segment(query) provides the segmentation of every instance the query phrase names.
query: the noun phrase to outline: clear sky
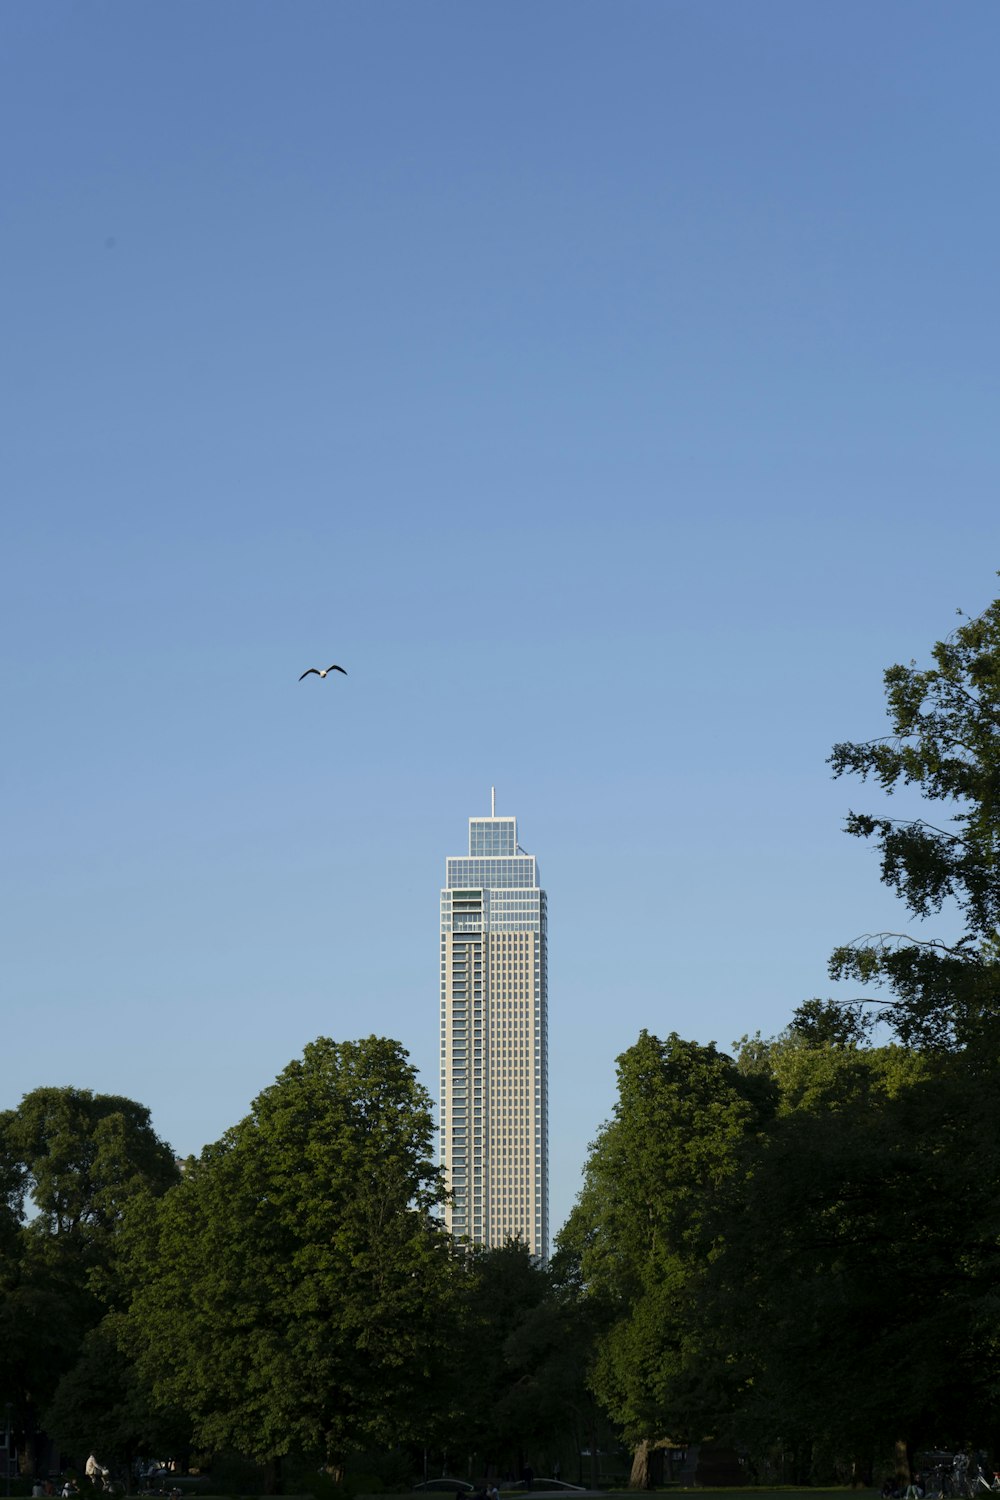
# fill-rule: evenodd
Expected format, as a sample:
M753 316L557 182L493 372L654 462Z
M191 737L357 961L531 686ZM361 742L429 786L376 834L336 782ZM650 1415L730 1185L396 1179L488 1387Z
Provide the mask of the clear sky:
M879 885L875 855L840 832L845 811L879 798L828 776L831 743L883 732L882 669L916 656L995 595L1000 557L997 5L906 0L478 3L36 0L0 10L2 566L4 1105L38 1084L69 1084L138 1097L180 1154L216 1138L314 1036L395 1035L436 1092L438 895L447 854L464 852L469 814L513 813L549 892L553 1222L570 1209L588 1144L614 1102L614 1059L644 1028L728 1044L747 1030L778 1031L802 998L830 993L825 961L834 944L902 919ZM296 681L302 669L336 661L350 676Z

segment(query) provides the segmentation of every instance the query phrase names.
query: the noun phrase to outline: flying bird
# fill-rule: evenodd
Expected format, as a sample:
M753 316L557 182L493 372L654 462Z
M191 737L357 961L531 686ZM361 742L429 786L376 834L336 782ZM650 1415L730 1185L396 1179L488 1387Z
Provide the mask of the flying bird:
M347 676L346 670L338 665L334 664L325 669L310 668L303 673L298 680L301 681L307 676L311 674L317 675L321 678L325 678L330 672L337 671Z

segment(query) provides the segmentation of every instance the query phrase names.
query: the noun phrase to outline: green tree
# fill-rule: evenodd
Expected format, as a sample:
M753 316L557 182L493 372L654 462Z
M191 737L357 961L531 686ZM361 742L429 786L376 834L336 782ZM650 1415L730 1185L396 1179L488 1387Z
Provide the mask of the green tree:
M160 1192L177 1181L178 1171L170 1148L153 1132L149 1109L129 1099L77 1089L47 1087L27 1093L17 1109L0 1113L0 1146L17 1175L18 1200L22 1212L29 1198L33 1209L32 1232L51 1241L68 1238L92 1266L104 1258L128 1202L142 1191Z
M900 896L913 918L926 919L948 910L949 931L927 939L888 933L835 949L831 962L831 976L885 985L894 997L880 1012L905 1043L950 1046L980 1043L996 1030L1000 979L1000 604L998 599L978 618L965 620L947 639L934 645L932 667L894 665L884 673L891 733L866 742L836 744L830 759L836 777L849 772L878 783L886 793L913 786L927 802L942 804L941 816L893 818L885 813L849 813L847 832L874 842L880 853L882 881Z
M420 1435L429 1415L448 1324L451 1243L432 1213L443 1197L439 1173L431 1161L432 1121L428 1099L398 1043L374 1037L358 1042L315 1041L255 1100L250 1114L189 1167L181 1183L166 1197L131 1216L130 1264L133 1292L128 1321L132 1346L159 1402L188 1411L199 1443L209 1448L231 1447L260 1461L278 1460L294 1448L320 1453L335 1471L352 1450Z
M110 1314L86 1335L75 1363L62 1378L45 1412L45 1427L66 1454L74 1454L81 1464L86 1453L93 1449L102 1461L119 1460L123 1463L130 1491L134 1460L138 1455L177 1454L190 1446L190 1428L182 1412L165 1410L154 1401L149 1383L121 1347L120 1314Z
M170 1148L155 1135L147 1108L129 1099L66 1087L34 1089L17 1108L0 1113L0 1183L5 1195L5 1216L0 1214L0 1379L10 1396L26 1469L31 1470L43 1415L61 1378L73 1367L87 1334L103 1317L113 1296L116 1241L127 1203L138 1195L156 1195L177 1180L178 1172Z
M732 1367L738 1378L725 1431L760 1455L773 1445L792 1455L792 1480L808 1480L820 1454L867 1468L873 1455L920 1444L992 1440L998 1373L995 1332L1000 1214L993 1185L1000 1146L997 1090L973 1088L960 1056L917 1054L898 1046L868 1049L808 1039L793 1028L769 1047L753 1047L749 1064L758 1073L768 1065L781 1094L778 1112L761 1135L745 1144L746 1169L741 1175L741 1211L717 1225L719 1247L701 1289L701 1324L730 1330Z
M443 1435L449 1451L465 1454L474 1472L518 1473L530 1462L536 1472L543 1473L564 1442L581 1431L581 1411L587 1404L585 1377L588 1352L580 1339L585 1327L574 1299L519 1238L500 1246L469 1250L458 1282L461 1314L461 1337L455 1351L452 1400Z
M533 1383L530 1358L508 1359L507 1343L546 1300L550 1289L546 1270L531 1255L525 1242L515 1238L498 1247L469 1247L459 1284L462 1332L454 1357L456 1380L453 1393L451 1417L446 1438L448 1448L466 1453L471 1467L495 1471L513 1469L519 1473L525 1461L526 1447L535 1433L538 1414L522 1398Z
M875 1026L874 1018L861 1004L843 1005L815 998L801 1004L795 1011L789 1030L790 1035L812 1044L830 1043L835 1046L851 1048L866 1045L869 1041Z
M672 1035L663 1042L645 1032L619 1060L619 1093L613 1117L592 1148L582 1193L559 1243L578 1255L585 1296L597 1301L599 1334L591 1379L595 1393L637 1449L634 1483L649 1482L643 1463L652 1439L700 1434L706 1412L715 1412L722 1398L717 1387L728 1379L725 1362L696 1338L699 1288L713 1245L706 1241L707 1214L718 1198L734 1190L742 1141L757 1131L772 1109L772 1087L765 1077L741 1072L725 1054Z

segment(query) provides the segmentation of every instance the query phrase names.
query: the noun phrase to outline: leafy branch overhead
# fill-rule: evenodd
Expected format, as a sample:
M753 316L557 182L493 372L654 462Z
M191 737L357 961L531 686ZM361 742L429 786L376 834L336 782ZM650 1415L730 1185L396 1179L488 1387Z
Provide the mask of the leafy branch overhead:
M912 785L929 802L942 803L948 817L903 819L852 810L845 826L850 835L873 841L880 853L882 881L902 899L914 919L924 920L950 910L961 929L956 937L922 940L885 933L836 948L830 962L831 977L883 985L896 997L885 1005L882 1016L905 1042L948 1047L971 1041L993 1026L1000 981L997 934L1000 927L1000 640L1000 600L996 600L976 619L965 619L949 638L933 646L933 667L893 665L884 675L891 734L868 742L836 744L830 759L835 777L850 773L878 783L887 794Z

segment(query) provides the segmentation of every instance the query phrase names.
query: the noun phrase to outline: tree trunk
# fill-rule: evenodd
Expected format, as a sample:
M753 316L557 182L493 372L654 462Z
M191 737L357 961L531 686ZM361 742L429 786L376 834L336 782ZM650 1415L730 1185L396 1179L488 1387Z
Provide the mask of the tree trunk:
M326 1458L325 1471L329 1476L335 1485L339 1486L343 1484L344 1476L344 1461L342 1457L332 1455L328 1453Z
M649 1439L645 1439L635 1448L628 1488L636 1490L649 1490L651 1486L650 1465L649 1461L650 1443Z
M40 1450L44 1443L44 1434L40 1433L35 1422L34 1409L29 1405L25 1418L21 1444L19 1448L19 1462L20 1472L24 1477L33 1478L41 1472L41 1466L39 1462ZM12 1431L10 1442L14 1443L14 1435Z
M895 1467L896 1474L904 1486L910 1483L912 1471L912 1461L908 1443L905 1438L898 1438L894 1444Z

